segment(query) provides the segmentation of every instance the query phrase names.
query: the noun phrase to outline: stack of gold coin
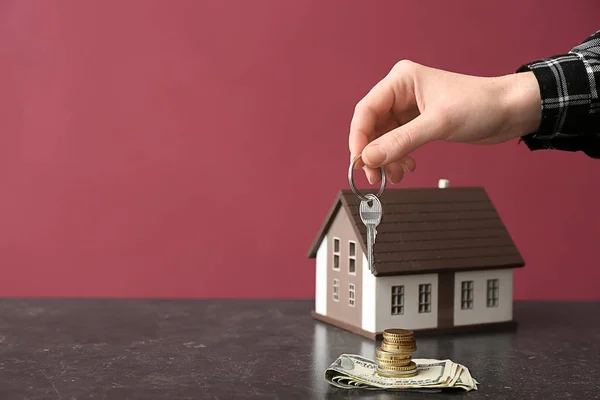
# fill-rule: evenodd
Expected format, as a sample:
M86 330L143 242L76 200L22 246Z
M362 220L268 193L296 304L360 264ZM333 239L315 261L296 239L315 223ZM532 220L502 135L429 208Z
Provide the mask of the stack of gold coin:
M412 354L417 349L413 331L401 329L389 329L384 331L383 336L383 341L380 346L376 348L376 362L378 366L377 373L381 376L402 378L415 376L418 372L416 365L412 360Z

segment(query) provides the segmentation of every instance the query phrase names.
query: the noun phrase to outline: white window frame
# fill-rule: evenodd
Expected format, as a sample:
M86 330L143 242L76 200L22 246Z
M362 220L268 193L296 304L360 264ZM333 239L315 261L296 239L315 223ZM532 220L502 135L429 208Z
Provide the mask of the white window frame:
M332 269L336 271L340 271L341 257L341 241L339 237L333 237L332 250ZM336 252L335 247L336 241L338 244L338 249ZM337 260L337 268L336 265L336 258Z
M355 299L355 295L356 291L355 290L355 286L353 283L349 283L349 296L348 300L349 302L349 306L354 307L355 307L356 300Z
M339 302L339 286L340 288L339 282L340 284L339 279L334 279L333 282L333 301Z
M494 308L499 306L499 279L487 279L487 289L486 293L487 307L490 308Z
M404 315L404 285L396 285L391 287L391 315Z
M430 313L431 311L432 295L431 291L432 291L432 283L427 283L425 284L419 284L419 301L418 310L419 314L426 313Z
M357 263L357 249L356 242L349 239L348 244L348 271L349 275L353 275L354 276L356 275ZM351 244L355 245L354 246L354 255L351 255L350 250ZM352 261L354 262L354 272L351 271L350 268Z
M470 280L466 281L461 281L461 309L464 310L473 309L474 280Z

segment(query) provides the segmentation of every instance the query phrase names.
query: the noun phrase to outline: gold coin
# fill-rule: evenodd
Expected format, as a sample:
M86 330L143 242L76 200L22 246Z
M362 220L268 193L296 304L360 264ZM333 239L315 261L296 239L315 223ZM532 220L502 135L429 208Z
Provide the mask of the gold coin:
M391 353L397 356L393 357L385 355L376 355L376 360L381 360L385 362L403 362L409 360L411 360L413 354L409 353Z
M391 358L376 356L376 360L381 362L384 363L389 363L387 364L410 362L412 358L408 353L408 357L402 358Z
M383 340L412 340L416 337L413 335L391 335L383 333Z
M376 356L376 360L379 362L390 364L397 363L406 363L411 361L412 357L411 356L408 352L407 357L398 358L394 358L386 357Z
M395 345L403 345L405 346L417 344L415 340L399 340L393 341L395 340L389 340L385 339L381 342L382 344L385 343Z
M383 337L386 338L394 338L398 339L405 338L411 338L414 336L414 332L410 330L400 329L385 329L383 333Z
M414 370L418 368L417 367L416 365L412 360L408 365L404 366L383 365L379 365L378 368L379 369L388 373L393 372L404 371L409 372Z
M383 333L387 335L394 336L404 336L413 335L415 331L410 330L394 328L395 329L385 329Z
M393 352L397 354L411 354L416 352L416 347L408 348L404 347L406 348L401 347L399 348L388 348L384 347L385 350L391 352Z
M399 346L407 348L416 346L416 342L415 341L405 342L395 342L383 341L381 344L382 348L384 346L382 345L391 346Z
M415 340L415 337L413 336L395 336L385 335L384 337L383 335L383 340L388 341L408 341Z
M418 370L411 371L407 373L398 373L398 371L389 373L384 371L376 370L377 374L383 377L394 378L409 378L418 375Z
M414 337L406 338L385 337L384 337L383 340L383 342L392 343L408 343L415 342L415 338Z
M379 345L376 349L376 356L384 357L397 358L403 359L406 358L410 358L410 354L400 354L383 350Z
M389 366L407 366L411 363L411 359L410 358L405 360L394 360L394 361L378 359L378 357L376 360L377 364L383 368L387 368Z
M385 343L385 342L381 344L381 349L387 352L396 353L411 353L416 351L417 349L416 344L402 345L404 344L397 344Z
M406 366L394 366L390 365L380 366L379 368L381 369L389 372L394 371L411 371L417 368L417 367L414 361L410 361L410 363Z

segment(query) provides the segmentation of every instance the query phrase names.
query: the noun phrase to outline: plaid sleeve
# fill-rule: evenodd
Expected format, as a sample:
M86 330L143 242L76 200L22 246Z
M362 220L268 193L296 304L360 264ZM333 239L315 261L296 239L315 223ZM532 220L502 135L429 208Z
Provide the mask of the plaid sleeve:
M600 88L600 30L566 54L558 55L526 64L520 67L516 72L532 71L537 79L539 85L542 102L542 115L540 124L537 130L520 138L531 150L546 149L553 149L569 151L581 151L593 158L600 158L600 103L598 95Z

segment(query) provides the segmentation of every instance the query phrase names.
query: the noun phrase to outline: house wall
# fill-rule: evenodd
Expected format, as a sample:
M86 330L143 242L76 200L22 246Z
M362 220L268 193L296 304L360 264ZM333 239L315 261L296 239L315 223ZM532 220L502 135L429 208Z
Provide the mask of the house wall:
M328 236L326 235L322 241L317 252L316 259L316 269L315 273L316 277L315 286L315 311L320 314L327 315L327 293L328 295L327 286L327 250Z
M454 316L454 325L460 325L477 324L494 322L509 321L513 318L513 269L502 269L500 270L477 271L459 272L455 273ZM499 279L498 302L498 307L487 308L487 279ZM473 280L473 308L464 310L461 309L462 282Z
M437 274L423 274L421 275L378 277L376 279L376 292L375 301L377 313L376 318L376 331L381 333L384 329L393 328L416 329L436 328L438 321L438 278ZM392 315L391 311L392 301L392 286L400 285L404 286L404 313L401 315ZM419 313L419 284L431 284L431 310L427 313Z
M342 206L334 218L327 235L327 279L326 283L327 287L327 315L333 318L340 320L358 327L362 326L362 266L363 256L362 246L355 235L351 221ZM349 241L354 241L356 245L356 271L354 275L349 274L349 259L348 255ZM339 270L333 269L333 263L334 239L339 237L340 243L340 257ZM349 283L355 284L355 301L354 306L349 306ZM334 279L339 279L339 301L333 300L333 283Z
M455 289L454 272L451 271L438 273L438 328L451 328L454 324L454 297Z
M376 302L376 284L377 280L368 267L368 261L366 256L363 252L362 261L362 307L362 329L366 331L376 333L376 311L377 307Z

